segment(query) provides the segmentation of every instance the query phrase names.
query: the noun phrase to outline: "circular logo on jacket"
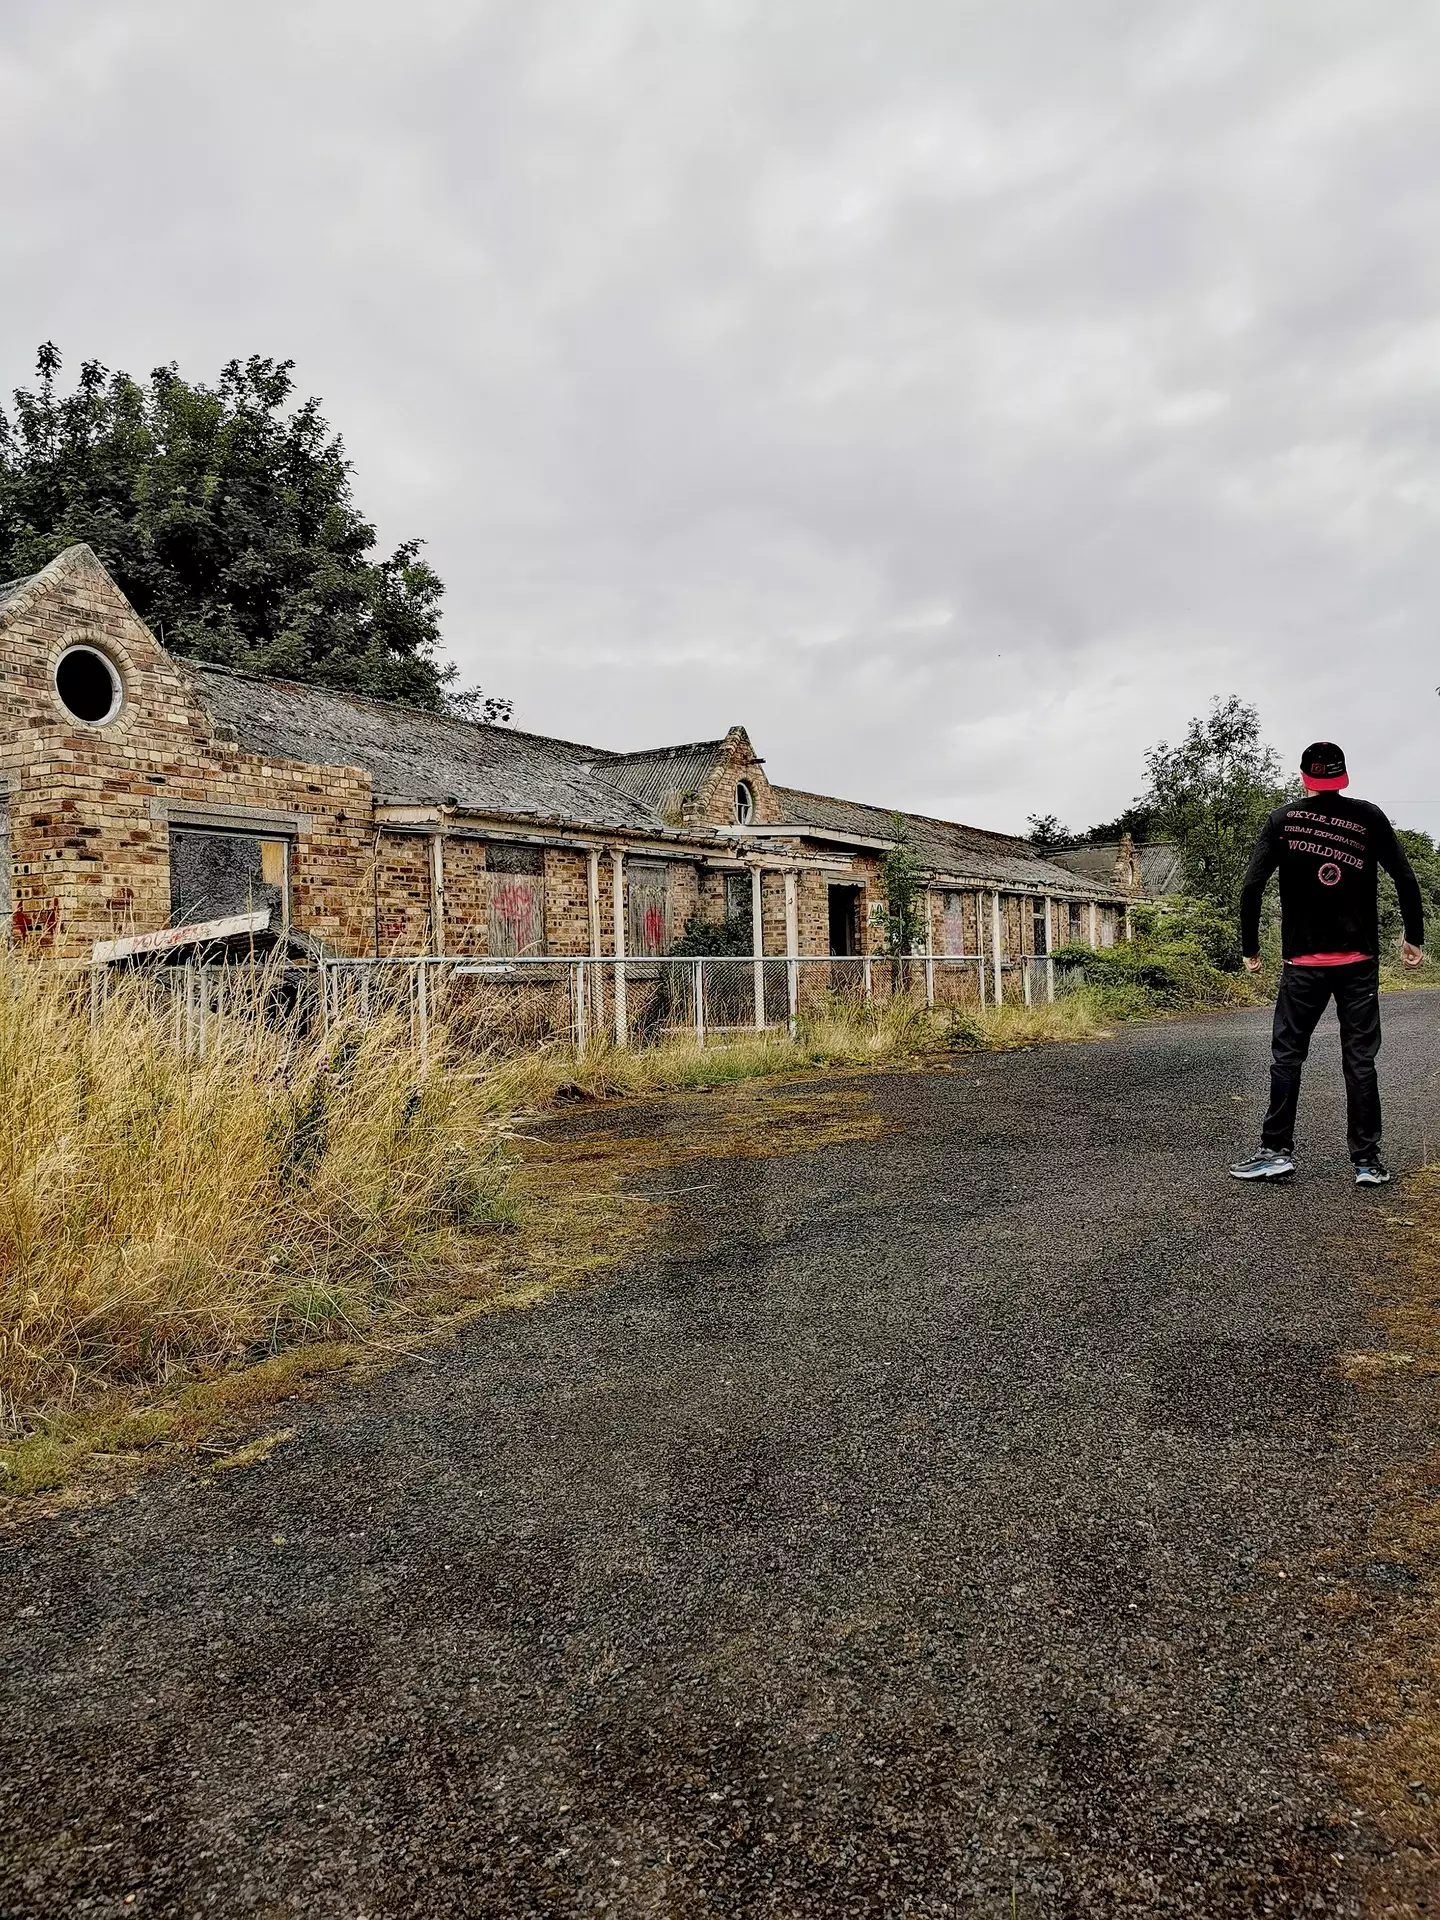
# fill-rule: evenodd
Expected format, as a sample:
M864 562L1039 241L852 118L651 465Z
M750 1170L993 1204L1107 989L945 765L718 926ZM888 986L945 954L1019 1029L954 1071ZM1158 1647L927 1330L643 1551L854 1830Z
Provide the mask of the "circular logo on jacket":
M1322 885L1331 886L1337 885L1342 876L1340 866L1332 862L1328 862L1320 866L1317 877Z

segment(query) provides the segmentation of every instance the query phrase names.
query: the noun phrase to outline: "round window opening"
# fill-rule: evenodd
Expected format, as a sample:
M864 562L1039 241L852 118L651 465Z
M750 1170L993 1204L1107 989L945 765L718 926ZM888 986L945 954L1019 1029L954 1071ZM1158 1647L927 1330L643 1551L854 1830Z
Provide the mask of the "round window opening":
M735 819L738 825L749 825L753 821L755 805L753 789L748 782L742 780L737 783L735 791Z
M122 703L123 689L119 674L108 658L93 647L78 646L65 651L57 665L55 675L56 690L61 703L73 717L91 725L101 725L114 718Z

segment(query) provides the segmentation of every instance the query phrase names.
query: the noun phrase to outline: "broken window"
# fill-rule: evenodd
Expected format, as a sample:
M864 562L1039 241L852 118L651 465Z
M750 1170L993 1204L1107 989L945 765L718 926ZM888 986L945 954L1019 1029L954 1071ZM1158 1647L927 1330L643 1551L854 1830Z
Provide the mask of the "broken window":
M493 956L515 956L544 953L544 896L543 851L540 847L498 843L487 846L486 861L489 894L488 917L488 953Z
M725 920L743 920L748 927L752 917L752 882L750 871L737 872L732 870L724 875L725 893Z
M1083 942L1085 938L1083 924L1084 904L1073 900L1068 903L1068 939L1071 944L1078 944Z
M288 842L282 838L238 832L171 827L170 834L171 925L190 925L269 908L272 928L288 924Z
M669 866L665 862L636 860L628 864L628 943L630 955L639 958L660 956L665 953L669 944Z
M1049 937L1047 905L1043 899L1038 899L1033 902L1033 935L1032 952L1037 956L1045 956L1049 949Z
M749 781L741 780L736 783L734 812L736 823L743 826L751 823L754 818L755 806L754 791Z

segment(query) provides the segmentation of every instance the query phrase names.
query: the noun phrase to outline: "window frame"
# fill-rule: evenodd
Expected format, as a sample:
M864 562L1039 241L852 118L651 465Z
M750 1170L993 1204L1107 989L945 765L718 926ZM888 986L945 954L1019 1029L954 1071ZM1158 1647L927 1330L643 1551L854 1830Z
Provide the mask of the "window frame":
M119 666L104 649L89 641L77 641L66 646L56 659L51 677L52 686L57 702L67 717L79 725L99 729L112 724L121 714L127 702L125 679ZM103 666L111 684L111 702L106 712L98 718L87 718L70 705L60 688L60 677L66 663L80 656L96 659Z

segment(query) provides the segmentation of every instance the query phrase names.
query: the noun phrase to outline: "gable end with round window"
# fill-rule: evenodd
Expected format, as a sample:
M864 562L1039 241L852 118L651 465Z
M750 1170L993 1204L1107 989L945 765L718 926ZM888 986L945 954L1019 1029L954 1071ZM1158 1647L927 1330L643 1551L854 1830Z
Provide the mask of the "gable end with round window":
M66 649L56 664L54 682L57 699L71 717L89 726L103 726L117 717L124 702L124 686L119 672L107 655L91 645L76 645Z

